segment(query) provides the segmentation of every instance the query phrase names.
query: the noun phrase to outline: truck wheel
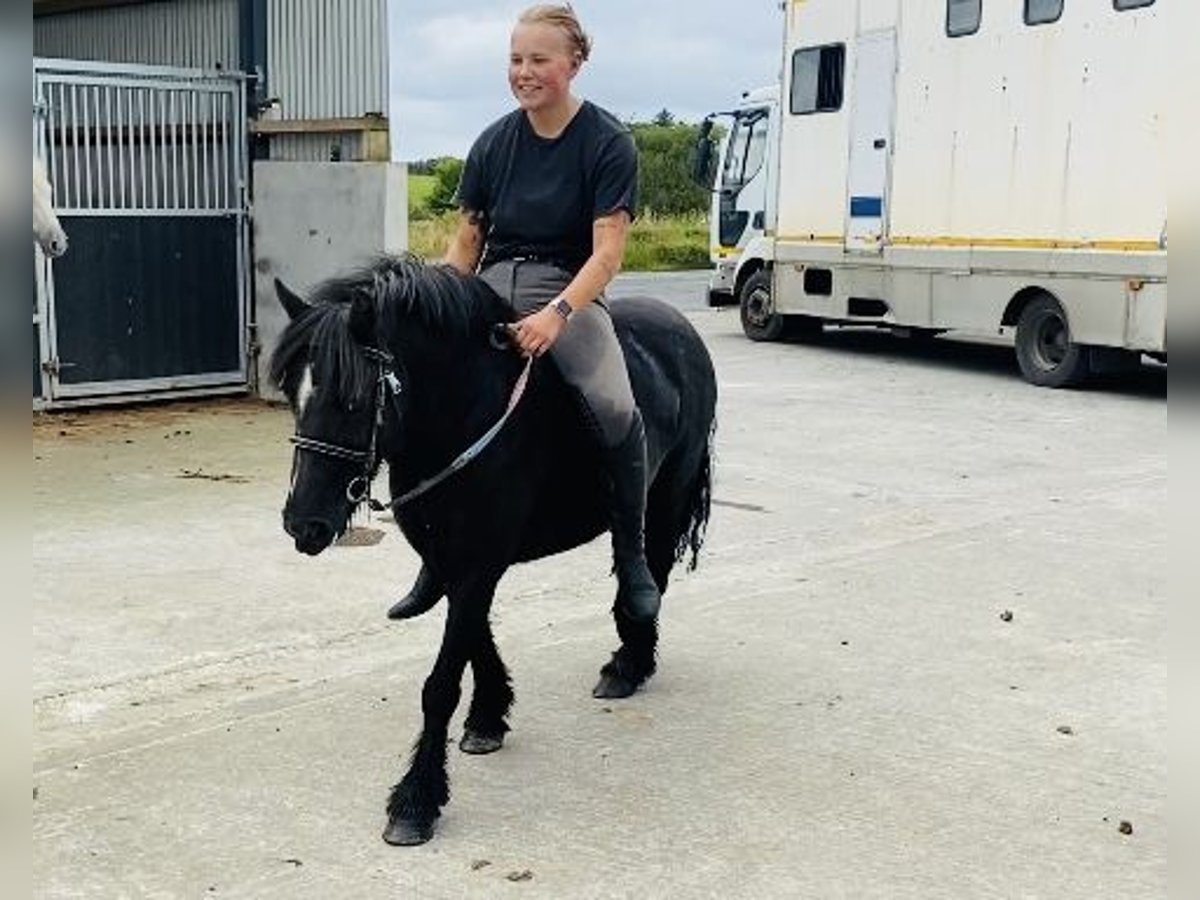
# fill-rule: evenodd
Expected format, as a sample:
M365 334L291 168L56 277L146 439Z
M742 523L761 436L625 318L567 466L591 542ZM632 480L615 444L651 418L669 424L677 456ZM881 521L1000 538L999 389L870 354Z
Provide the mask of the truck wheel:
M1088 348L1073 342L1066 316L1059 302L1047 294L1033 299L1021 313L1017 325L1015 344L1017 360L1023 376L1030 383L1039 386L1057 388L1076 384L1084 380L1090 373Z
M741 323L746 336L754 341L775 341L782 337L784 330L784 317L775 311L772 293L772 284L771 273L765 269L752 274L743 285L739 295Z

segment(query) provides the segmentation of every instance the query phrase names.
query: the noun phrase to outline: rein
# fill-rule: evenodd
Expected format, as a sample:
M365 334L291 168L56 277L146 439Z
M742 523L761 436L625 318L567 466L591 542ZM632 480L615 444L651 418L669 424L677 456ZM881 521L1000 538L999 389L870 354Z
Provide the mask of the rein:
M290 439L297 449L363 464L363 472L351 480L346 489L347 500L356 505L364 501L375 511L395 510L429 491L465 467L482 453L500 431L512 414L525 392L534 357L529 357L514 386L504 413L485 433L438 473L422 481L401 496L385 504L371 498L371 484L378 467L378 437L383 424L389 395L393 404L397 404L403 387L395 372L395 359L390 353L376 348L362 347L363 353L380 364L374 400L373 425L368 450L358 450L310 438L297 432Z

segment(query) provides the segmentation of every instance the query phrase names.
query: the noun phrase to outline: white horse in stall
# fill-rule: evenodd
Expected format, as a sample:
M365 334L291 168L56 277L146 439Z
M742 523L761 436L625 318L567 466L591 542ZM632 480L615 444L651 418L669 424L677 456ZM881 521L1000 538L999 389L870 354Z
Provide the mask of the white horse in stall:
M67 236L52 206L52 189L43 163L39 159L33 158L33 236L48 257L60 257L66 252L68 241Z

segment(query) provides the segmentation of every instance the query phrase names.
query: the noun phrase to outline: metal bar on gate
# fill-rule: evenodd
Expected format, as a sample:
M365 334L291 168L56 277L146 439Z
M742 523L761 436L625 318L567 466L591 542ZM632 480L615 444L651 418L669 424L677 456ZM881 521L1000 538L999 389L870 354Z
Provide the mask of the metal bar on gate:
M79 165L79 151L78 128L79 121L78 96L77 86L71 84L71 125L72 139L71 143L73 171L72 176L72 208L79 208L80 204L81 188L81 175Z
M208 119L209 127L209 137L206 143L209 148L209 166L207 180L211 194L211 205L215 208L220 207L219 192L219 160L218 156L219 148L217 133L217 120L218 98L216 94L209 94L209 101Z
M58 136L58 152L56 152L52 141L46 152L54 158L60 180L57 188L60 192L58 203L60 207L69 205L69 195L68 184L69 169L65 155L66 117L65 86L58 84L52 86L56 89L57 99L54 108L56 117Z
M113 153L112 133L113 115L112 88L106 86L104 91L105 113L105 130L104 134L105 146L105 155L107 160L108 174L108 208L116 208L115 187L115 173Z
M117 94L118 98L117 109L119 123L118 132L120 142L118 146L118 152L120 161L119 174L120 193L122 205L129 207L134 206L127 191L127 177L132 188L133 157L132 152L133 142L130 134L131 124L131 116L128 112L131 108L130 92L126 89L118 89ZM124 97L125 114L122 115L121 97Z
M171 164L172 176L171 208L178 208L180 188L179 181L179 137L177 123L177 99L175 90L168 92L170 126L172 137Z
M207 122L201 97L198 92L195 96L195 103L198 108L198 114L193 129L198 128L199 157L200 161L197 177L201 205L205 208L209 208L209 171L210 165L209 156Z
M190 92L191 118L190 128L192 156L191 199L191 208L196 208L200 206L199 192L202 168L200 158L200 151L197 128L199 122L198 107L198 96L196 91Z
M200 135L200 169L197 175L200 181L200 195L205 209L209 209L210 204L209 199L210 182L212 178L211 169L212 169L211 150L209 146L209 126L210 116L205 114L203 98L197 93L196 102L200 109L199 117Z
M44 161L48 181L52 187L52 192L57 194L57 187L56 183L57 169L56 161L50 150L52 142L52 95L47 86L35 83L35 89L37 89L37 101L40 105L41 115L36 118L37 126L36 149L38 157Z
M94 91L85 89L83 93L83 100L82 107L83 113L82 122L83 126L84 148L82 163L84 173L85 191L78 208L83 209L90 207L92 200L92 179L93 169L91 157L92 152L91 117L89 110L93 97Z
M229 96L222 94L220 99L221 107L221 181L223 206L228 209L234 205L230 202L232 171L232 160L230 152L228 133L228 126L230 117L229 102Z
M162 157L164 143L163 138L162 122L163 96L158 92L150 94L150 101L152 117L151 133L153 146L153 152L150 159L151 167L151 186L152 206L156 209L160 208L159 191L159 162ZM156 132L154 127L153 121L159 124Z
M94 78L98 75L113 79L120 78L131 78L179 81L185 79L207 81L245 81L247 76L227 69L168 66L139 63L111 63L94 60L54 59L39 57L34 60L40 71L61 75L65 78Z
M148 208L147 175L147 148L145 121L145 89L138 89L137 94L138 116L138 145L140 150L139 159L140 181L140 200L139 207L143 209Z

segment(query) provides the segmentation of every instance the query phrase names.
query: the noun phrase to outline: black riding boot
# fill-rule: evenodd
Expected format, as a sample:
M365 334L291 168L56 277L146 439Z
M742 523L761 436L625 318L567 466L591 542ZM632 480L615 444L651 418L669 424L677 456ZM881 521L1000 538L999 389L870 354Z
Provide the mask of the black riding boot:
M415 617L428 611L440 600L444 593L443 589L427 566L423 563L415 582L408 594L394 604L387 612L388 619L405 619Z
M638 621L652 620L658 615L661 599L658 588L647 566L644 547L644 520L647 490L647 464L644 426L639 412L635 410L633 422L628 435L621 444L602 452L603 463L609 486L610 520L615 564L619 585L616 603L629 618Z

